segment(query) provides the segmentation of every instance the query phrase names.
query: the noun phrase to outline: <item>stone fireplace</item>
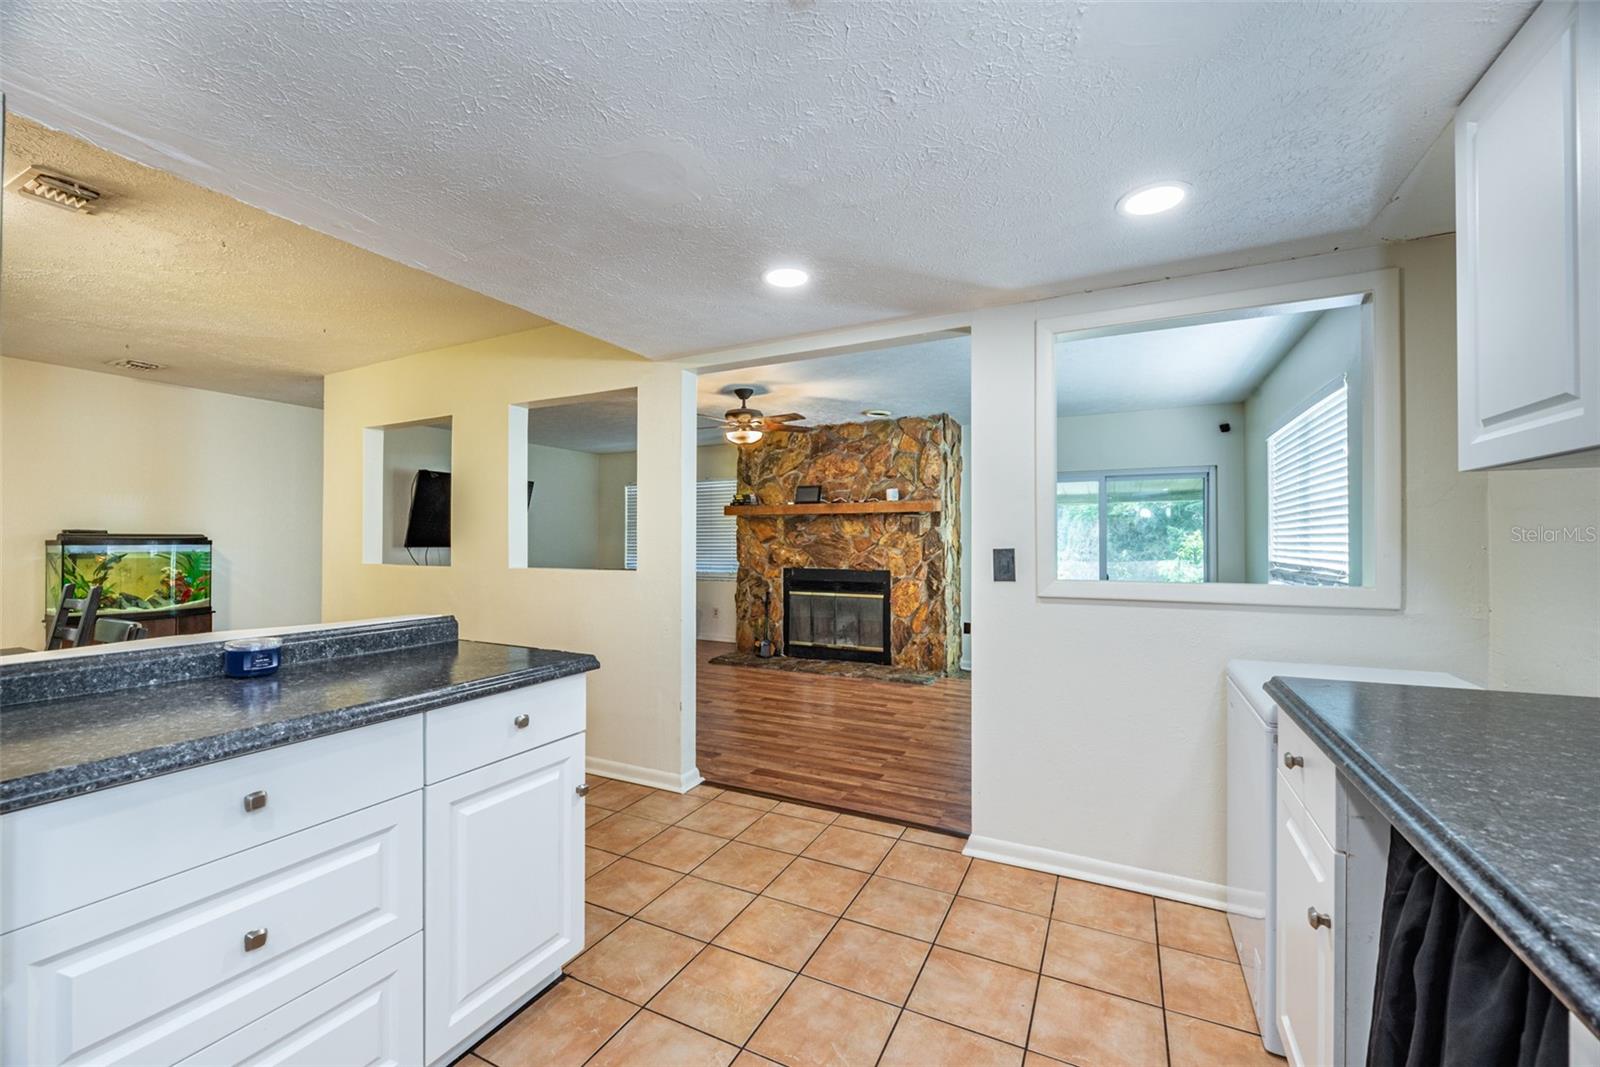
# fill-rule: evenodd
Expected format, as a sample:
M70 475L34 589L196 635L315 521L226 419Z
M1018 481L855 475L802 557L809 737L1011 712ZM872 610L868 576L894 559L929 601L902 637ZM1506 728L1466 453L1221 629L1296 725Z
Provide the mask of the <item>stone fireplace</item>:
M739 451L738 492L754 494L760 505L791 505L799 485L819 485L823 504L814 512L795 509L796 514L739 516L738 524L738 574L735 598L738 648L750 652L764 636L784 655L856 659L933 673L954 672L960 657L960 426L946 415L819 426L810 434L773 434ZM829 574L835 588L802 588L801 593L872 593L870 589L839 583L878 581L888 594L873 602L879 626L887 621L886 642L873 633L865 604L842 604L851 597L795 596L795 575L806 585L809 571ZM850 513L851 503L884 501L889 488L930 511Z

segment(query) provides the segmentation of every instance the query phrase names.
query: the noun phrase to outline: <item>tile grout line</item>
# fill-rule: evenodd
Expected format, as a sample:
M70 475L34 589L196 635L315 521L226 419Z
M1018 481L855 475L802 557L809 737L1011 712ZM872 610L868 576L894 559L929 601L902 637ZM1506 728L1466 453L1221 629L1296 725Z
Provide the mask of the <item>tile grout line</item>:
M736 1046L740 1051L748 1049L748 1043L760 1029L776 1007L795 985L798 978L804 976L817 983L860 996L878 1003L884 1004L897 1009L895 1021L878 1055L880 1062L889 1042L898 1028L906 1013L922 1015L924 1014L913 1010L908 1007L910 996L914 992L934 948L940 947L938 940L948 922L949 916L954 907L954 903L961 897L961 892L966 884L975 861L968 857L968 864L946 908L932 941L926 942L928 949L921 965L909 991L905 1002L897 1005L892 1002L883 1000L811 975L804 975L804 970L809 965L821 948L839 927L846 918L846 913L854 904L869 883L875 878L881 878L901 884L910 885L925 889L933 889L920 883L880 873L882 866L899 843L917 844L920 848L936 849L943 852L950 852L957 855L962 855L961 850L949 849L938 849L938 846L923 844L919 842L905 842L905 834L911 827L900 826L898 834L893 836L886 834L875 834L871 831L863 830L856 830L850 827L842 827L857 833L883 838L890 842L890 846L875 863L871 870L864 872L858 869L817 857L804 854L829 827L835 826L838 820L837 814L832 821L824 822L785 813L777 812L773 809L756 809L752 808L746 810L757 811L757 819L752 821L751 826L763 816L769 814L779 814L787 818L812 823L820 827L819 831L799 853L792 853L747 841L739 842L750 847L764 848L773 852L781 852L787 856L787 861L762 889L753 893L736 886L727 886L741 892L750 893L751 899L743 905L737 913L713 933L710 939L700 942L701 947L690 960L677 970L673 974L651 998L652 1002L663 990L680 976L684 970L704 953L707 948L715 947L727 952L770 966L775 966L771 962L724 946L713 945L714 939L718 937L753 905L756 899L765 896L770 900L799 908L813 914L824 915L829 918L830 924L826 932L796 971L791 972L792 977L767 1011L758 1022L745 1042ZM865 874L866 877L839 914L835 915L776 897L767 896L767 889L794 865L795 860L806 858L813 862L859 874ZM635 862L642 863L662 870L669 871L676 876L676 880L648 901L641 905L639 909L630 915L625 915L622 923L617 924L619 928L630 920L680 936L688 937L692 940L698 941L699 939L643 918L639 918L639 912L650 906L655 900L680 884L685 879L692 876L719 886L727 885L693 873L723 850L727 845L739 840L739 834L731 838L723 838L722 843L715 851L702 860L691 871L682 872L652 864L645 860L635 859ZM1044 959L1047 952L1050 934L1050 924L1058 921L1070 926L1091 930L1131 941L1141 941L1113 931L1101 930L1097 927L1086 926L1082 924L1054 918L1055 904L1059 894L1059 889L1061 881L1064 876L1055 876L1052 885L1052 902L1048 914L1044 916L1046 927L1046 942L1044 947L1041 951L1041 957L1038 965L1034 970L1035 983L1034 1002L1030 1012L1029 1026L1022 1050L1026 1053L1028 1046L1026 1042L1031 1040L1033 1026L1036 1013L1038 992L1042 985ZM637 1018L640 1012L649 1011L659 1017L670 1020L722 1043L731 1045L736 1044L716 1035L699 1029L692 1025L651 1010L647 1004L642 1006L633 1005L624 998L619 998L633 1007L634 1011L619 1029L618 1033ZM1160 965L1160 952L1163 947L1160 943L1160 933L1159 918L1156 914L1157 934L1155 945L1157 956L1158 986L1161 990L1161 1003L1160 1008L1163 1014L1163 1035L1167 1045L1169 1061L1170 1063L1170 1039L1166 1025L1166 1016L1169 1010L1165 1004L1164 985L1164 978ZM660 824L662 829L652 836L616 858L632 857L632 852L648 843L667 829L679 826L683 819L689 818L708 804L718 799L718 797L711 797L692 811L685 813L676 823ZM1221 1026L1234 1032L1251 1035L1260 1038L1258 1034L1198 1016L1194 1016L1184 1012L1176 1012L1176 1014ZM975 897L970 897L970 899L1020 915L1036 916L1037 913L1031 912ZM934 1016L924 1016L971 1034L993 1040L998 1040L989 1035ZM1092 986L1083 986L1079 983L1071 982L1064 983L1073 985L1106 995L1114 996L1121 1000L1126 1000L1131 1003L1140 1004L1146 1003L1133 998L1127 997L1104 990L1099 990ZM987 957L974 953L962 953L958 950L946 947L947 951L961 954L970 955L977 959L983 960L1005 966L1016 966L1005 961L995 960L989 961ZM1222 957L1211 956L1205 953L1191 953L1198 957L1239 966L1237 959L1229 960ZM884 928L874 926L872 923L858 920L851 920L869 928L882 931ZM591 948L596 948L611 936L612 930ZM590 985L577 978L573 977L574 981L592 988L599 988ZM715 834L707 834L703 831L691 831L710 837L721 837ZM615 1037L614 1033L600 1048L604 1049ZM1152 898L1152 911L1156 911L1153 895L1144 894ZM889 820L879 819L878 821L893 825ZM884 930L885 933L896 934L896 931ZM748 826L740 831L741 836L748 829ZM572 977L563 973L562 978ZM645 816L635 816L635 818L648 818ZM646 799L642 797L633 803ZM591 950L586 949L580 956ZM654 818L647 821L658 822ZM486 1035L483 1040L487 1040L490 1035ZM679 827L687 830L692 829L687 827ZM605 853L607 850L597 849ZM911 939L921 941L917 937ZM593 905L598 908L603 905ZM472 1053L477 1054L475 1048ZM1001 1044L1010 1044L1005 1041ZM595 1056L599 1053L597 1049Z
M1166 1064L1170 1067L1172 1058L1170 1030L1168 1024L1168 1011L1165 998L1165 977L1161 954L1161 929L1160 910L1152 899L1152 917L1156 935L1158 993L1161 1003L1160 1007L1165 1059Z
M911 1010L909 1006L910 999L914 994L917 986L920 982L928 961L931 957L933 949L938 947L938 937L943 931L944 926L948 921L950 912L953 908L955 902L959 897L961 889L970 873L973 863L971 858L967 857L968 862L958 883L951 895L951 900L947 903L944 914L941 917L938 928L934 932L934 940L929 944L929 948L922 962L907 994L906 1000L904 1005L902 1005L900 1014L896 1018L895 1023L885 1041L884 1045L880 1051L875 1066L881 1064L882 1058L887 1049L889 1041L892 1040L895 1030L897 1030L906 1012ZM882 862L887 861L888 853L886 853L884 859L879 865L881 868ZM912 1014L922 1014L917 1011ZM906 884L915 884L913 883L903 883Z
M750 1051L748 1048L749 1042L755 1037L772 1013L798 981L798 980L804 973L805 967L809 966L810 962L820 950L823 945L838 927L839 923L843 921L844 915L854 903L859 896L861 892L870 881L877 869L883 863L883 858L880 858L878 862L874 865L873 871L867 873L867 877L863 881L861 885L851 897L838 916L834 916L832 923L822 937L818 941L816 946L801 964L793 973L793 976L778 997L774 999L772 1004L762 1016L746 1039L744 1043L739 1046L741 1051ZM805 976L814 981L821 981L820 979L816 979L811 976ZM783 869L786 871L792 865L793 861ZM781 876L782 872L772 880L775 882ZM891 849L885 851L885 857L887 857L888 851L892 851L892 844ZM752 1056L761 1054L751 1051ZM900 1016L896 1015L896 1025ZM886 1036L885 1043L886 1048L888 1038ZM793 903L786 901L779 901L783 903ZM793 905L797 907L805 907L802 905ZM833 983L828 983L824 982L823 984L833 985ZM833 986L836 988L842 988L844 987ZM779 898L768 898L776 900ZM816 909L806 909L814 911ZM893 1027L891 1027L891 1037Z

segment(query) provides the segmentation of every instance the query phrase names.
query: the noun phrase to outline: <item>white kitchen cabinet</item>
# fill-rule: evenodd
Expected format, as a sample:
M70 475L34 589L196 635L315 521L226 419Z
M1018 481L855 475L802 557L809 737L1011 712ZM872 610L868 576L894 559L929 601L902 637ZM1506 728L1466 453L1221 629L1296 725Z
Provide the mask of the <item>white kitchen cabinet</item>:
M167 1064L187 1057L420 930L423 922L421 794L408 794L1 936L0 969L4 976L2 1056L6 1064Z
M427 858L424 890L427 964L425 981L426 1061L435 1063L552 980L583 943L582 785L584 761L583 734L576 734L425 787Z
M367 1067L411 1067L422 1062L422 978L423 936L419 933L362 963L185 1060L179 1067L323 1067L345 1064Z
M1600 447L1600 4L1545 0L1463 102L1456 117L1459 463L1462 470L1492 467Z
M1336 1009L1340 1000L1336 988L1336 853L1292 791L1281 781L1277 799L1277 884L1278 914L1277 959L1279 1029L1287 1058L1293 1067L1325 1067L1335 1062Z

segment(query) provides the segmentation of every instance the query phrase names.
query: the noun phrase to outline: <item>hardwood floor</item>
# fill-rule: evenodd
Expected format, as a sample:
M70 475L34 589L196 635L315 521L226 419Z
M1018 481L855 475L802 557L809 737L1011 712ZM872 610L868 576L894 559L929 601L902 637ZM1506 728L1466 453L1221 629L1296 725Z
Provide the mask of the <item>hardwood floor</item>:
M698 642L697 759L700 772L707 782L963 834L970 833L970 680L945 678L926 686L791 673L767 669L710 664L708 660L733 646L714 642Z

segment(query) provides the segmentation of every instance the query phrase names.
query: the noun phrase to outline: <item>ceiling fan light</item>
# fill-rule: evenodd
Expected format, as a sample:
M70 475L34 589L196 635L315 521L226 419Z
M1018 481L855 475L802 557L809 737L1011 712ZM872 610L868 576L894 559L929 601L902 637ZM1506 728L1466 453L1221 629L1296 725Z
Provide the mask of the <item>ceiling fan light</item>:
M763 431L753 428L736 428L725 431L725 436L728 441L736 445L744 445L757 443L764 437Z

